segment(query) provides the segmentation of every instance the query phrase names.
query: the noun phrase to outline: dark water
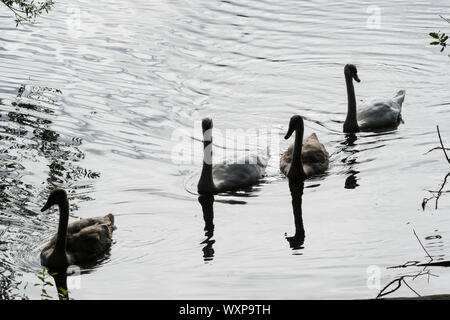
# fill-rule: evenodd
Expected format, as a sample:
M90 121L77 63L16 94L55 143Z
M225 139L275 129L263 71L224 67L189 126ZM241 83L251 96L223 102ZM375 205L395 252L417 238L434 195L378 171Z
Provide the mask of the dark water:
M437 190L450 168L441 151L427 151L439 145L435 127L439 124L444 141L450 146L449 58L430 45L428 33L450 27L437 15L450 13L449 1L380 1L375 8L372 2L348 1L330 3L326 1L135 1L58 1L55 9L33 26L17 29L7 10L0 8L0 214L0 298L41 298L36 276L41 270L39 252L57 228L57 213L42 214L39 210L54 185L68 189L73 219L115 213L117 228L111 253L93 270L82 270L70 295L76 299L150 299L191 298L322 299L373 298L391 280L421 271L422 267L390 268L410 261L429 262L418 238L435 261L449 261L450 197L443 194L435 211L432 199L422 211L422 199L431 195L427 190ZM228 157L229 141L244 132L250 137L249 148L261 151L271 142L268 176L262 184L240 195L222 195L200 200L194 191L201 165L201 117L212 116L215 126L214 160L218 162ZM305 240L293 244L284 237L296 234L290 187L278 170L279 155L290 145L283 138L291 114L304 115L307 135L315 131L332 156L327 175L305 182L301 199L295 198L294 204L301 204ZM404 121L397 130L381 133L360 133L353 141L341 133L346 111L346 100L343 67L348 61L357 65L362 82L356 86L357 100L392 96L399 88L407 91L402 113ZM420 294L448 293L450 274L445 267L428 267L436 277L421 276L407 282ZM405 285L392 295L415 296ZM373 274L379 275L379 285L370 285Z

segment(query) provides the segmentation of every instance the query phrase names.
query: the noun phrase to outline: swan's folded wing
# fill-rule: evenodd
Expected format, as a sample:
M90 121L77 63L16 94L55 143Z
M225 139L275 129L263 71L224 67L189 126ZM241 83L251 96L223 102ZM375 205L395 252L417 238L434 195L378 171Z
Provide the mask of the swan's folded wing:
M302 161L309 164L314 163L328 163L329 155L322 143L320 143L315 133L313 133L303 142L302 149Z
M111 213L103 217L100 217L81 219L70 224L69 223L68 229L68 233L71 234L77 233L79 232L83 229L93 225L104 224L113 226L113 229L115 229L114 222L114 217Z
M218 190L229 191L248 187L255 184L262 178L262 174L261 169L257 164L234 164L222 164L214 166L213 171L213 176L214 182Z
M397 124L400 120L401 106L391 100L386 100L382 101L373 101L360 107L358 113L357 117L358 123L361 129L372 129L377 128L386 127Z
M93 255L99 255L103 252L110 247L111 243L112 231L110 226L103 224L97 224L86 227L82 229L77 233L72 234L68 234L67 239L67 250L70 254L74 254L78 255L76 260L83 260L92 258ZM79 255L83 255L83 257L79 257Z

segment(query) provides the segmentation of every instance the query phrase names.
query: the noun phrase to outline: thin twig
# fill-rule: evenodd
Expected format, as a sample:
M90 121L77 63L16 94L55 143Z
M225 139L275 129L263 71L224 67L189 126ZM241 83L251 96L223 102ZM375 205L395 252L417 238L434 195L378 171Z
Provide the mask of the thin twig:
M17 9L7 5L8 8L14 13L15 17L19 19L20 20L26 21L28 20L27 17L22 16L20 13L25 13L24 11Z
M432 194L446 193L450 193L450 190L443 191L435 190L426 190Z
M426 155L431 152L436 150L440 150L443 148L441 147L435 147L431 149L425 153L423 154ZM446 148L444 149L450 151L450 148Z
M436 199L435 204L435 211L436 209L437 211L439 198L441 197L442 193L446 193L448 191L443 191L444 188L447 182L448 177L450 176L450 171L445 177L443 182L440 188L437 192L431 191L428 192L432 193L432 196L428 198L424 198L422 202L422 209L425 210L425 207L428 202L429 201L434 198ZM441 147L436 147L428 151L427 153L437 149L442 149L443 152L446 158L448 163L450 164L450 160L446 151L446 150L450 150L449 148L445 148L442 139L439 128L438 124L437 127L437 131ZM437 195L435 194L433 193L437 193Z
M445 176L444 181L439 191L438 192L438 196L437 194L435 207L436 211L438 206L438 201L442 193L442 191L445 186L447 182L448 177L450 176L450 172Z
M449 164L450 164L450 160L447 154L446 149L444 146L444 144L443 144L439 129L439 127L437 124L437 129L438 135L441 145L442 149Z
M444 188L447 183L448 176L449 178L450 176L450 172L448 173L447 173L441 186L439 190L437 191L428 190L432 195L431 197L423 199L422 206L423 210L425 210L425 207L428 201L432 200L433 198L436 199L435 204L435 210L437 210L438 206L438 202L443 192L444 193L448 193L450 192L449 190L443 191Z
M434 260L433 259L432 257L425 248L417 235L414 229L413 228L413 232L415 236L419 242L421 246L431 260L430 261L430 262Z
M395 279L385 286L379 293L376 298L379 298L389 294L399 289L401 285L401 278L399 279ZM396 282L398 282L397 287L392 290L388 292L384 293L382 292L385 290L389 287Z
M425 272L421 271L417 274L412 275L412 274L400 276L399 278L393 280L384 287L379 293L376 298L379 298L387 295L397 290L401 287L401 283L404 282L408 287L410 289L415 293L420 296L419 294L408 285L404 279L407 278L413 278L413 280L419 276L426 275L432 275L429 271ZM392 284L396 283L397 281L397 286L393 289L389 291L384 293L385 290L389 288Z
M410 286L409 285L405 280L406 279L402 279L403 283L411 290L419 297L420 297L422 296L418 293Z
M421 262L419 261L407 261L407 262L401 265L388 267L386 268L389 269L402 268L406 268L411 266L415 266L419 264Z

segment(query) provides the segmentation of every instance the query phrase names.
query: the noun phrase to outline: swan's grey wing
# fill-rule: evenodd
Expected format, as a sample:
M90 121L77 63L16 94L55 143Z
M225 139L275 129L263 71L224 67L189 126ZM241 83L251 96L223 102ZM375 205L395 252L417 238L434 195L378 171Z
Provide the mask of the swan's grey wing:
M260 169L262 175L264 175L266 166L267 166L268 162L268 158L265 156L258 154L253 154L238 158L237 162L235 163L240 164L245 164L256 165L261 168ZM227 162L225 163L232 164L231 162Z
M319 142L319 141L315 133L313 133L303 142L302 149L302 159L303 163L324 163L328 161L329 155L323 144Z
M67 253L71 260L78 264L92 261L101 256L106 250L110 248L112 241L112 233L116 228L114 224L114 217L111 213L103 217L87 218L72 223L68 226L67 243Z
M329 164L329 154L322 143L320 143L314 132L303 142L302 153L302 157L303 167L306 174L308 176L325 172L328 168Z
M68 234L72 234L80 232L83 229L93 225L104 224L112 226L113 229L115 229L114 222L114 217L111 213L103 217L101 217L89 218L81 219L72 223L68 225Z
M102 224L96 224L85 227L77 233L68 235L67 240L67 249L68 255L72 256L75 262L81 263L95 259L103 254L106 250L110 248L112 241L112 228L110 225Z
M259 180L263 177L264 173L264 169L257 164L245 164L235 163L229 164L226 163L213 166L213 179L216 186L219 192L224 191L229 191L247 187L257 184Z

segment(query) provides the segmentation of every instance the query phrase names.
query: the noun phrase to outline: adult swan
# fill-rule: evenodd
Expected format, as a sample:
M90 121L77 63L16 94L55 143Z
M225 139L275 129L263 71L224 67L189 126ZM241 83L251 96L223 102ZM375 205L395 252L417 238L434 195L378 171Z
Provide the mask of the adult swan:
M267 165L267 160L259 156L248 157L239 163L225 163L212 166L212 133L213 123L211 118L204 118L202 121L203 139L204 149L203 166L200 179L197 186L199 194L214 194L229 191L233 191L249 187L258 183L265 173L265 168Z
M348 104L348 108L347 117L344 123L343 130L346 133L353 133L361 131L359 130L368 131L373 129L377 129L397 126L401 120L401 110L405 95L405 91L401 90L391 99L373 101L360 107L358 113L356 107L356 100L353 83L353 79L358 82L360 82L357 72L356 66L352 64L347 64L344 69L347 90Z

